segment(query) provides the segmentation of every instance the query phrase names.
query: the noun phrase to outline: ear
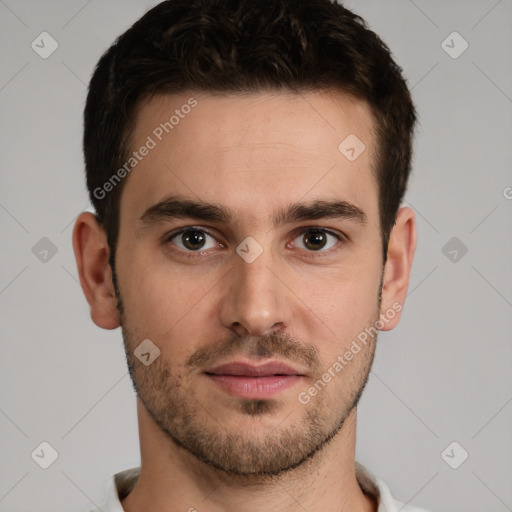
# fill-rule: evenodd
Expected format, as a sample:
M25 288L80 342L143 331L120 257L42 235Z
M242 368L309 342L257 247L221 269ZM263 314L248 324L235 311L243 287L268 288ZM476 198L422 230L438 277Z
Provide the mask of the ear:
M413 210L407 207L403 207L398 210L396 221L390 235L387 254L387 260L385 265L383 281L381 306L380 311L383 326L380 330L386 331L393 329L399 322L403 306L406 298L413 259L416 246L416 231L415 216ZM390 316L393 311L393 317Z
M117 301L113 285L111 268L108 262L109 256L109 249L105 232L92 213L84 212L76 220L73 231L73 246L79 277L83 292L90 306L91 318L96 325L105 329L116 329L120 324L119 314L116 307Z

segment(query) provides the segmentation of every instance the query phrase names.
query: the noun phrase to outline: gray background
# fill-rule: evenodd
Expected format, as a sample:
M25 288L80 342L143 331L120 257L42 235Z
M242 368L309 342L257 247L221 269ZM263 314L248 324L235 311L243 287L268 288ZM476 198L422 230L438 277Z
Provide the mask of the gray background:
M413 173L406 201L418 214L418 247L402 322L394 331L382 333L371 378L359 408L357 459L390 485L396 498L437 511L512 511L512 353L511 349L512 313L512 143L512 0L448 1L404 0L352 0L346 4L362 15L390 46L409 81L420 116ZM104 331L93 325L78 281L71 241L73 219L89 205L84 182L81 148L82 112L87 84L97 60L115 38L156 2L116 0L31 1L0 0L0 44L3 62L0 70L1 162L0 222L3 242L0 266L0 306L2 326L0 389L1 464L0 473L0 511L85 511L102 502L105 484L110 474L140 464L134 393L127 372L120 331ZM45 440L58 452L58 459L47 469L42 469L30 455ZM44 60L30 45L45 30L58 42L58 49ZM446 37L456 30L470 47L456 59L464 43L458 36ZM44 236L55 246L53 254Z

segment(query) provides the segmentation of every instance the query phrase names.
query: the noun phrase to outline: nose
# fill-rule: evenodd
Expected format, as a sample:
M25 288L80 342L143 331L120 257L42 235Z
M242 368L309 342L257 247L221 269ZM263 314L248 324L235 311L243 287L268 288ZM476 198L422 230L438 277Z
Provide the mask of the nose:
M219 306L220 319L223 325L240 336L262 336L286 329L289 325L291 320L292 298L290 290L279 276L279 269L274 261L270 250L266 250L254 261L249 263L235 253L233 265L224 282L224 291Z

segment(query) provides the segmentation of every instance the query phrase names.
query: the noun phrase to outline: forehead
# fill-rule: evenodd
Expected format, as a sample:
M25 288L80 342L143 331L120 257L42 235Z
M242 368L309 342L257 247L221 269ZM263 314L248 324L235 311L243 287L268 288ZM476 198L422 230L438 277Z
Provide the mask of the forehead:
M377 210L377 188L372 169L375 150L374 120L370 108L365 102L337 91L301 93L265 92L241 94L218 94L190 92L175 94L157 95L140 103L137 109L133 131L130 140L130 153L138 151L140 159L130 173L121 198L121 215L134 216L171 193L227 205L231 209L260 220L262 212L269 212L284 203L297 202L303 199L344 199L365 207L365 211Z

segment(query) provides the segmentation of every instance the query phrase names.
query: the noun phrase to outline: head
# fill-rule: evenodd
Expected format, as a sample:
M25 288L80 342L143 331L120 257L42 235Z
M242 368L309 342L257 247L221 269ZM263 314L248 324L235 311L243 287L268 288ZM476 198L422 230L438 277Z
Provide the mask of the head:
M99 61L90 84L84 116L84 149L88 191L97 215L83 214L75 225L74 244L81 280L95 322L103 328L122 327L128 364L134 387L151 417L172 442L218 470L240 474L276 474L297 467L314 456L340 431L361 396L372 364L378 330L394 328L401 314L415 245L414 217L409 209L400 209L410 171L415 112L406 83L385 44L354 13L328 0L171 0L157 5L119 37ZM217 368L228 363L260 364L286 362L295 374L268 383L283 390L265 394L243 392ZM157 357L146 365L136 356L139 347Z

